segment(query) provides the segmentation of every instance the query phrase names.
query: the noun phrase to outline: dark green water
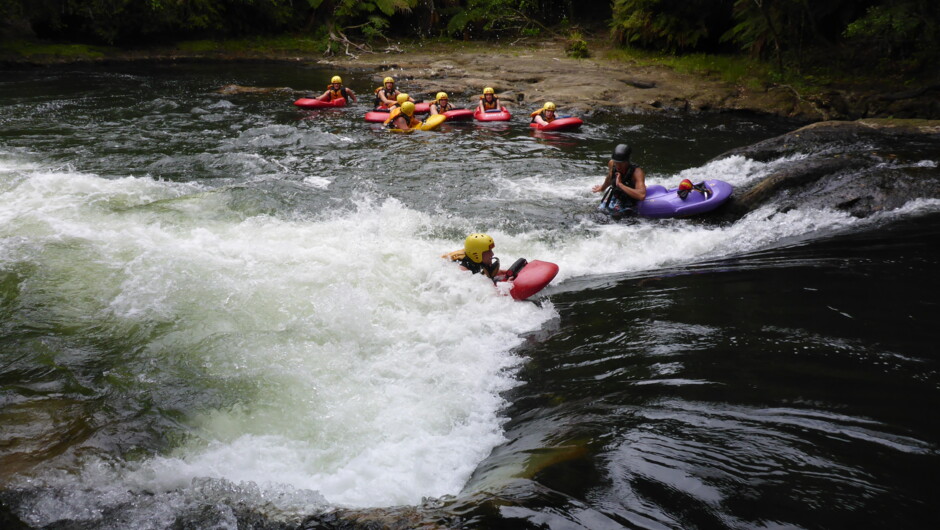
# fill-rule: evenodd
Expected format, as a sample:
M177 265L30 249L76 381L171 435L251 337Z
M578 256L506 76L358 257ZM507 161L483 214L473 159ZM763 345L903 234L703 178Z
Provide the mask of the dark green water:
M927 528L940 522L931 483L938 474L940 379L932 327L937 320L939 204L925 198L863 220L827 209L760 210L728 226L682 220L610 222L595 213L597 184L612 146L627 141L655 184L674 185L682 178L719 178L742 187L789 161L756 162L739 157L707 162L722 152L788 131L795 125L741 116L633 116L597 111L577 133L547 135L530 132L518 107L510 124L447 124L435 132L394 136L362 121L365 106L326 111L297 111L290 92L220 95L223 84L317 90L334 74L282 64L147 65L93 69L69 67L3 72L0 85L0 523L41 528L338 527L348 520L410 529L422 523L464 528ZM562 271L537 304L514 302L438 259L474 230L493 234L504 263L522 257L557 262ZM894 171L936 170L936 152L892 165ZM366 73L341 73L361 96L375 82Z

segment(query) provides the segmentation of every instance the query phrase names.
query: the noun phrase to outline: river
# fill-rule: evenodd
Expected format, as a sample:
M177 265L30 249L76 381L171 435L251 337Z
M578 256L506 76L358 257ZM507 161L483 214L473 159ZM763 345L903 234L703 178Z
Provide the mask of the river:
M644 116L598 111L575 133L535 134L518 106L510 124L446 124L438 131L396 136L362 120L372 81L366 73L341 73L362 100L350 109L296 110L291 92L218 94L223 84L321 89L333 73L284 63L144 64L100 67L66 66L3 71L0 89L0 522L8 528L332 528L356 526L482 528L926 528L940 523L933 483L940 474L940 359L931 328L938 322L940 201L923 199L861 219L835 209L763 207L732 223L685 220L609 220L595 212L597 185L614 144L628 142L649 183L675 186L681 178L719 178L739 187L756 182L790 159L759 162L738 156L710 161L720 153L792 130L796 124L740 115ZM491 234L504 265L520 257L556 262L561 273L533 302L516 302L439 258L478 230ZM936 168L939 154L926 152L912 166Z

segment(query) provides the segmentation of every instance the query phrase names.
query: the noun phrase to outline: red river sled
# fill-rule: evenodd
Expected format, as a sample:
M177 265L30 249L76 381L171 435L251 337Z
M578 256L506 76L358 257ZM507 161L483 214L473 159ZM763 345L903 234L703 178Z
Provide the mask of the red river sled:
M366 122L381 123L388 119L390 112L386 107L379 107L366 113L364 118ZM415 103L415 114L429 113L429 103Z
M546 125L542 125L534 122L530 123L530 127L543 131L560 131L578 129L583 123L582 119L575 117L562 117L554 120Z
M558 265L548 262L533 260L525 265L511 282L513 286L510 292L511 297L516 300L524 300L534 295L540 291L552 281L559 271Z
M368 122L381 123L388 119L390 115L390 111L386 109L375 109L375 110L367 112L364 119Z
M327 108L346 107L346 98L340 98L330 101L325 101L314 98L300 98L294 102L294 105L303 108Z
M511 114L504 106L499 109L494 109L481 112L477 109L472 116L478 121L509 121L511 118Z
M447 119L447 121L467 121L472 119L474 114L472 110L466 109L456 109L444 112L443 114Z

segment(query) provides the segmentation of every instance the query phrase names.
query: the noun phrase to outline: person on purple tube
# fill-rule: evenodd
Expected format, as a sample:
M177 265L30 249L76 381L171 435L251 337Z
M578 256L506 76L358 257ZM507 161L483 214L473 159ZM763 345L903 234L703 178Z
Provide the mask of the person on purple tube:
M631 163L632 148L625 144L620 144L615 147L611 159L608 163L608 171L603 183L592 188L594 194L608 190L603 200L603 204L611 213L617 213L634 208L637 202L644 200L646 196L645 172L642 168Z

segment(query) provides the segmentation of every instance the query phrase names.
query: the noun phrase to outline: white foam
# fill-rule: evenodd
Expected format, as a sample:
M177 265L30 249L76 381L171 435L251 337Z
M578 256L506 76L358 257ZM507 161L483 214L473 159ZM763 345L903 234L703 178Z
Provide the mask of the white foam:
M498 296L487 280L459 270L438 257L459 243L418 237L434 228L435 221L392 200L365 206L360 212L313 221L292 221L263 216L243 219L227 213L223 192L145 178L101 179L91 174L38 172L0 195L5 204L2 238L16 234L29 240L29 254L22 245L3 248L3 261L38 259L53 278L68 278L67 286L49 294L51 310L62 312L61 319L93 320L118 337L141 325L156 334L145 351L155 364L170 363L182 371L202 374L199 383L223 390L232 404L191 418L199 434L170 453L127 468L115 489L132 483L151 492L185 487L203 476L256 485L271 492L291 488L320 492L329 502L353 506L415 504L423 497L457 493L479 461L502 439L500 393L515 384L512 369L522 361L511 353L523 333L539 328L555 311ZM143 390L167 376L157 370L139 380Z
M13 161L0 161L0 264L30 262L43 267L24 294L51 297L44 306L69 322L93 322L96 328L119 338L147 329L152 336L141 353L156 369L139 375L137 391L147 393L181 373L199 374L188 385L201 385L225 397L222 407L187 402L182 409L202 412L189 418L193 435L165 455L116 466L104 480L98 461L90 461L75 479L101 499L122 497L129 490L195 497L207 478L248 491L263 491L251 503L304 491L280 509L291 511L320 501L356 507L419 503L422 498L458 493L477 464L502 440L501 393L515 384L513 369L523 361L512 352L524 335L557 315L549 303L541 308L497 295L488 280L457 269L438 257L461 243L427 234L467 231L466 220L417 212L393 200L363 204L357 213L324 212L314 221L232 213L226 191L144 178L103 179L91 174L49 171ZM901 209L863 220L829 210L776 212L761 208L730 226L717 227L672 220L552 227L520 233L490 232L497 241L497 254L507 262L517 257L554 261L562 268L556 283L575 277L646 270L747 252L778 244L781 239L806 237L883 221L887 217L939 211L939 200L916 200ZM597 196L589 192L597 177L573 177L551 186L537 174L521 185L556 202L569 198L596 205ZM717 173L740 185L772 170L773 166L736 158L711 163L696 171ZM36 521L46 525L70 508L60 506Z

